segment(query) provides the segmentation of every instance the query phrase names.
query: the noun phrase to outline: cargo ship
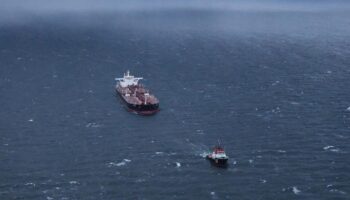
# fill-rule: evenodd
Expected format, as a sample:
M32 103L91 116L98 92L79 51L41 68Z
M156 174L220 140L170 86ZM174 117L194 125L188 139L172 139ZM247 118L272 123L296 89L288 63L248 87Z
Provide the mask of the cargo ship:
M132 74L131 76L129 71L121 78L114 78L117 82L116 87L116 91L126 105L128 110L134 113L142 115L153 115L159 111L159 101L154 95L150 94L149 90L144 87L144 86L138 82L144 78L140 77L134 77Z

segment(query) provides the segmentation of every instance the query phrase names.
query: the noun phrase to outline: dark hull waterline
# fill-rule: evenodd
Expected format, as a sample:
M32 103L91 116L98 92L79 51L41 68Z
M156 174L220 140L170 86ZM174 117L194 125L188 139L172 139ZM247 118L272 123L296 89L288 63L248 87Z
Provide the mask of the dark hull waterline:
M228 159L215 159L208 157L207 158L211 163L212 164L219 167L226 167L228 162L227 163Z
M143 115L153 115L157 113L160 109L159 108L159 104L155 104L139 105L132 104L128 102L123 98L122 94L121 94L116 90L117 93L123 102L126 106L128 111L136 114Z

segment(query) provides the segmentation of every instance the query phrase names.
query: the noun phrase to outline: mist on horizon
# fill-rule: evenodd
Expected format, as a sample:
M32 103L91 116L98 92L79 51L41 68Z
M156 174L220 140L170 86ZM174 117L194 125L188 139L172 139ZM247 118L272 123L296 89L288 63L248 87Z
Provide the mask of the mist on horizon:
M211 0L192 0L188 1L182 0L177 1L149 0L136 0L132 1L122 0L105 0L101 1L89 0L75 0L71 1L67 0L56 1L36 0L21 1L19 0L2 0L0 10L5 14L12 12L12 14L26 13L45 14L65 12L113 12L150 11L173 10L179 9L208 10L221 10L236 11L240 10L251 11L310 11L348 10L350 7L350 3L346 1L340 0L333 1L325 0L316 1L312 0L301 1L301 0L294 1L284 0L261 0L263 1L251 0L246 1L238 0L234 1L224 0L219 0L215 1Z

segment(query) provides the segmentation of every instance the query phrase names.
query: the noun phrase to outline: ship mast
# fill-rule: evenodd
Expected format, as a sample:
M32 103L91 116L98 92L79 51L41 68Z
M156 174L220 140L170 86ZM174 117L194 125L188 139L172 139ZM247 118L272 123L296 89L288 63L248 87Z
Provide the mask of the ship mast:
M147 98L149 95L149 93L145 93L144 97L145 97L144 103L146 106L147 102Z

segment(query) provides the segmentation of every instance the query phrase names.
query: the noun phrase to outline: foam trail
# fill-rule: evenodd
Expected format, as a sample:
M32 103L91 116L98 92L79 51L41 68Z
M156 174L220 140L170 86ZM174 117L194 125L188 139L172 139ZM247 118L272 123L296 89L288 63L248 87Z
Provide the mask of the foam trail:
M199 155L204 158L208 155L210 154L208 152L204 152Z

